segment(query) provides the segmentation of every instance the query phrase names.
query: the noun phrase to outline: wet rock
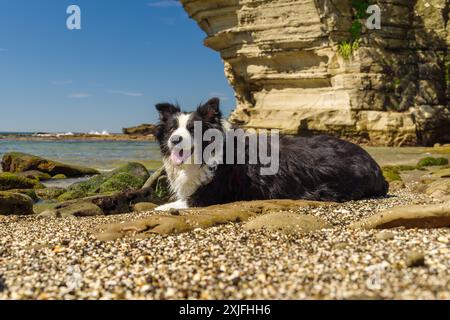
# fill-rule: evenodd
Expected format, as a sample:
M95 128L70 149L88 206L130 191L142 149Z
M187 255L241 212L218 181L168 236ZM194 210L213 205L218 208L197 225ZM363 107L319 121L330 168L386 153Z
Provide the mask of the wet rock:
M90 168L65 164L59 162L46 159L36 156L18 152L10 152L12 153L7 153L3 156L1 164L4 172L10 172L15 173L24 172L32 170L36 170L54 176L59 174L63 174L68 177L77 177L89 175L94 175L99 173L97 170Z
M39 181L26 178L27 177L22 177L12 173L7 172L4 172L0 173L0 191L2 191L14 189L37 189L44 188L44 187Z
M21 176L26 178L40 181L49 180L51 179L51 176L48 174L40 171L34 170L29 170L31 171L20 172L16 174L19 176Z
M305 233L330 227L324 220L310 215L303 215L286 212L275 212L256 217L244 225L244 229L249 230L260 230L277 231L288 234Z
M138 203L133 206L133 210L136 212L144 212L151 211L157 207L159 205L149 202L140 202L142 203Z
M425 266L425 256L423 252L414 250L410 252L407 255L405 263L406 263L406 266L411 268Z
M58 218L71 217L82 217L103 215L103 211L98 206L88 202L79 202L77 203L66 203L54 205L55 206L42 212L37 216L44 217L54 217Z
M290 210L302 207L315 207L325 205L330 205L330 203L296 200L268 200L266 201L257 201L239 202L202 208L193 208L185 210L179 210L180 215L152 215L143 219L121 223L108 225L102 228L104 231L98 232L95 236L100 240L106 241L128 236L140 238L148 237L154 234L176 234L191 231L197 229L206 229L218 225L233 222L244 222L257 215Z
M450 227L450 202L441 204L419 205L403 206L395 207L381 212L348 226L353 229L384 229L400 227L411 228L435 228Z
M17 193L5 192L0 192L0 215L28 215L33 214L33 200L29 197L25 195Z

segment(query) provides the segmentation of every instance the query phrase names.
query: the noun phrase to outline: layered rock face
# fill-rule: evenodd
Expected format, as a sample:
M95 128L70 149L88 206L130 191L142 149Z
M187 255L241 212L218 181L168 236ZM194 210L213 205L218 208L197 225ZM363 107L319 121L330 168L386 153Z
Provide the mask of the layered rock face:
M346 58L339 52L339 45L351 38L350 30L355 20L355 5L367 1L333 0L180 0L187 12L207 34L205 45L219 52L225 64L225 73L236 93L237 107L229 119L233 122L251 128L276 128L285 133L307 135L317 133L329 133L359 141L383 145L399 145L428 144L450 140L450 119L448 69L450 36L448 18L448 0L388 0L372 2L381 8L381 30L369 30L363 25L358 47L351 56Z

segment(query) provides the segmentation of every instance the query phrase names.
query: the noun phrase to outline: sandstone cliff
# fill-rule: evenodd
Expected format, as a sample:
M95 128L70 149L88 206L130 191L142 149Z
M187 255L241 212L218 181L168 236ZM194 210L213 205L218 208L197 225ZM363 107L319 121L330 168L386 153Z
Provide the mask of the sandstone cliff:
M205 45L219 52L225 64L225 73L236 93L237 107L229 120L247 127L260 128L278 128L289 134L308 134L324 132L375 144L390 145L425 144L450 140L450 116L448 78L450 33L448 19L449 7L448 0L389 0L371 1L380 6L382 28L378 30L368 30L358 17L358 6L367 5L367 1L359 0L180 0L187 12L207 34ZM343 44L353 41L357 44L349 56L342 55ZM355 40L355 27L363 25Z

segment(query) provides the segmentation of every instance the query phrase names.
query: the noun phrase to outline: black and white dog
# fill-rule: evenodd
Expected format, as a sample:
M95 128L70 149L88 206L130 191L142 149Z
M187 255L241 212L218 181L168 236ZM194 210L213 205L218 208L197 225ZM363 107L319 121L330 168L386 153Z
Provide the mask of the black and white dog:
M322 135L308 138L285 136L280 138L277 146L279 153L277 173L270 175L261 175L261 168L268 166L261 163L228 164L221 161L229 150L224 142L223 152L217 152L214 156L219 159L213 165L202 162L197 164L191 161L195 146L194 135L194 123L200 123L202 132L212 128L224 134L233 128L222 119L219 107L219 99L213 98L192 113L181 112L179 107L168 103L158 104L156 108L160 114L160 121L156 135L162 154L171 189L178 201L160 206L156 210L182 209L190 207L200 207L237 201L273 199L299 199L341 202L366 198L385 196L388 190L388 185L379 166L369 154L357 145L329 136ZM199 148L203 150L213 141L202 141ZM245 142L245 153L248 157L250 147L248 142Z

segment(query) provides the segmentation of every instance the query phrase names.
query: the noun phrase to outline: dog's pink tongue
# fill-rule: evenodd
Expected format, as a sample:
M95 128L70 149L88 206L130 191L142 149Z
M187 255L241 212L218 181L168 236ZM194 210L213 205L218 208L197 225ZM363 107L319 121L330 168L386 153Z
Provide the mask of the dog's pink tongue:
M185 159L185 158L183 150L172 150L171 155L171 161L176 165L181 165Z

